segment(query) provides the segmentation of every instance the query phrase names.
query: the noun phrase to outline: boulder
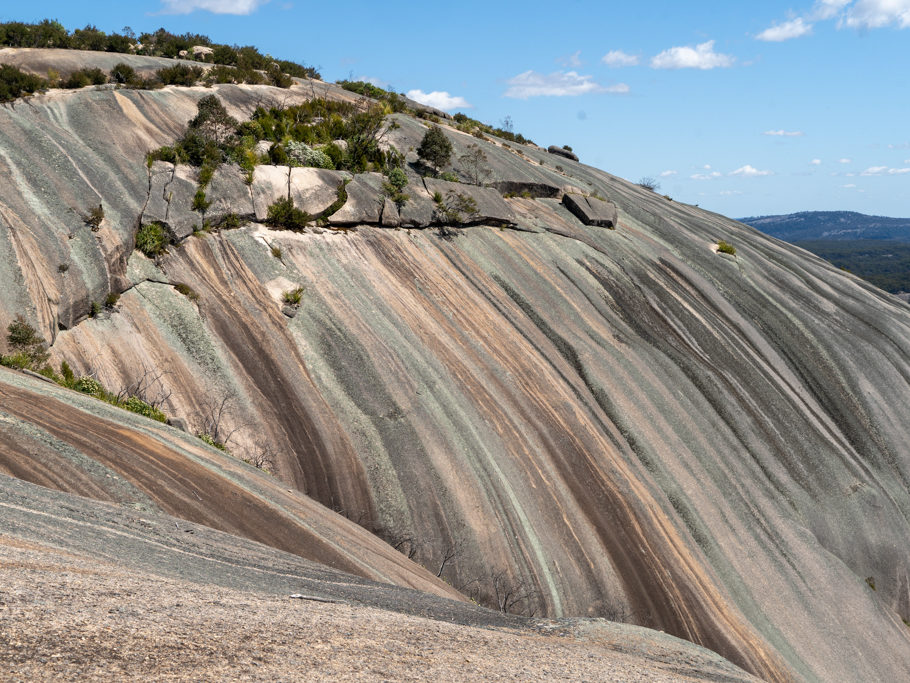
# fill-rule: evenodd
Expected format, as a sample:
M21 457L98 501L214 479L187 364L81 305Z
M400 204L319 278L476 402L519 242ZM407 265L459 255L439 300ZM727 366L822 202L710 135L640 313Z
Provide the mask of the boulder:
M290 170L290 197L293 201L295 206L312 216L317 215L327 210L338 198L338 187L351 175L338 171L306 167L295 167Z
M206 199L211 203L204 216L214 225L218 225L230 214L235 214L243 220L252 220L255 215L250 187L246 182L245 172L238 166L234 164L223 164L216 170L206 190Z
M385 198L383 205L380 221L380 224L384 227L399 227L401 224L401 220L398 208L394 202L390 198Z
M580 160L574 153L570 151L554 145L550 145L547 150L551 154L558 155L577 162Z
M346 185L347 200L343 207L329 217L329 224L334 225L344 225L379 224L381 217L385 200L382 187L384 179L383 175L379 173L366 173L356 175L350 183Z
M540 182L529 182L514 180L508 180L490 183L490 186L494 188L504 195L508 194L518 196L529 193L531 197L538 198L555 198L560 195L561 189L557 185Z
M289 167L281 166L260 165L255 167L252 189L252 198L255 216L258 221L264 221L268 214L268 207L280 199L288 197L289 187Z
M445 198L460 194L474 200L476 204L476 209L474 213L469 215L463 215L460 224L472 224L491 223L499 225L514 225L516 218L511 208L496 189L434 179L425 179L425 185L431 197L438 192Z
M409 227L424 228L429 226L434 222L435 206L431 196L421 180L409 182L404 192L409 198L399 210L400 222L401 227Z
M616 206L611 202L592 197L567 192L563 197L563 205L583 223L587 225L613 228L617 225L618 213Z
M143 224L158 222L166 226L175 239L184 239L202 224L202 216L191 208L197 187L197 170L191 166L179 165L175 168L172 164L156 160L150 170L151 178L150 191L147 203L143 211L141 220Z

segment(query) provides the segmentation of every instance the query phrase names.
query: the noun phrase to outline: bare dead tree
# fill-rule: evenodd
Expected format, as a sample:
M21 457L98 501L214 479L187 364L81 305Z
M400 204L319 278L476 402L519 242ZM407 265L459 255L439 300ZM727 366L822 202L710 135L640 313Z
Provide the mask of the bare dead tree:
M255 449L248 453L241 459L246 463L266 472L271 472L274 468L276 460L277 454L271 444L265 445L258 445Z
M199 427L199 433L206 435L221 445L226 446L237 432L245 427L245 424L235 424L232 429L228 426L232 421L234 409L237 399L236 392L225 390L219 393L207 393L201 407L201 412L197 417L197 423Z
M503 613L522 613L528 616L534 616L537 608L536 601L537 592L524 581L513 579L506 570L491 571L489 579L492 589L492 596L496 608Z
M172 372L165 370L143 365L142 373L132 382L122 387L116 395L119 402L130 396L134 396L157 409L166 402L172 394L172 390L167 387L162 380Z
M454 541L452 544L447 546L443 549L442 556L439 562L438 568L435 576L440 577L448 564L456 559L460 551L459 544Z

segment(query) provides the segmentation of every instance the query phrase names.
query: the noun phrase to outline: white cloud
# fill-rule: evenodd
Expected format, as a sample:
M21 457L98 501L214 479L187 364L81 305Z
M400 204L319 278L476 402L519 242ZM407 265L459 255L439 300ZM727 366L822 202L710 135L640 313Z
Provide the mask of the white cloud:
M769 136L792 137L799 137L804 135L804 131L788 131L782 129L778 130L769 130L764 132L763 135Z
M821 165L822 161L821 160L816 158L810 161L810 165L814 165L816 166Z
M691 175L690 178L694 180L710 180L723 176L718 172L714 171L710 173L699 173Z
M736 190L725 190L718 193L722 196L729 196L742 195L743 193L742 191Z
M714 52L713 48L715 41L711 40L693 47L688 46L680 47L673 47L660 53L651 59L650 66L656 69L671 69L694 68L705 70L719 67L723 68L732 66L735 60L732 56Z
M848 184L842 185L841 187L849 189L851 188L855 188L856 186L856 184L850 183Z
M270 0L162 0L161 14L187 14L199 10L207 11L217 14L249 15Z
M602 93L625 94L629 92L629 86L623 83L609 86L603 86L594 81L590 75L579 75L576 71L555 72L548 75L529 70L512 78L507 81L509 87L504 95L511 98L523 99L540 96L575 96L593 93Z
M848 164L852 162L852 159L848 158L841 158L840 160L839 158L839 163L844 164Z
M390 84L379 78L370 76L362 75L357 78L356 80L368 83L381 88L387 88Z
M572 54L565 57L562 57L556 60L558 63L568 67L577 68L582 66L582 61L580 58L581 50L577 50L576 52Z
M910 28L910 0L859 0L848 9L846 15L842 21L844 25L857 28L880 28L894 24L901 28Z
M888 174L893 175L900 175L910 173L910 168L888 168Z
M771 26L760 33L755 37L759 40L769 42L780 42L800 37L811 33L813 24L804 22L802 18L798 17L789 21Z
M679 173L675 170L665 170L659 174L661 178L662 177L670 177L678 174Z
M773 174L773 171L763 170L759 170L747 164L731 172L729 175L733 176L748 177L753 177L768 176Z
M622 67L635 66L639 64L639 57L634 55L630 55L620 50L612 50L605 55L602 59L603 63L611 67Z
M880 175L888 170L888 166L875 166L865 169L867 170L862 171L860 175L867 176Z
M712 166L710 164L706 164L702 167L707 170L711 170Z
M407 91L406 96L411 99L425 105L444 111L448 111L453 109L468 108L473 106L462 97L450 95L447 91L434 91L429 93L425 93L419 89Z
M833 18L853 0L817 0L814 6L810 17L815 20L825 20Z

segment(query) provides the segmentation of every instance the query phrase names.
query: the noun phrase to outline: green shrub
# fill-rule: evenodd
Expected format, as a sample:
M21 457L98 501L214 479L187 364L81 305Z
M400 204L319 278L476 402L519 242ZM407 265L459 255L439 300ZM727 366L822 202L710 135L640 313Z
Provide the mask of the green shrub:
M13 353L9 356L2 356L2 364L9 367L37 369L45 365L49 357L46 340L21 316L17 316L8 326L7 342L8 346Z
M177 292L185 296L191 300L194 301L198 300L199 296L197 292L188 285L184 283L177 283L173 286Z
M314 149L305 143L296 141L290 141L285 146L289 166L297 166L312 167L328 169L334 169L335 165L331 157L321 150Z
M97 317L100 313L102 309L101 305L97 301L93 301L90 305L90 309L89 314L91 318Z
M94 396L99 397L106 393L103 386L95 379L84 375L76 380L73 386L74 389L82 393Z
M220 442L215 440L212 436L206 433L197 433L196 436L201 440L207 444L221 451L228 452L227 448L224 444Z
M0 102L6 102L35 92L46 87L47 83L41 78L24 72L16 67L2 63L0 66Z
M303 287L298 287L294 289L283 292L283 301L288 304L294 306L299 306L301 301L303 292L305 291Z
M268 207L266 224L275 227L294 230L302 230L313 219L307 213L295 207L293 201L287 198L282 198L275 203Z
M204 213L211 204L206 198L204 187L200 186L195 192L192 204L192 210Z
M272 256L280 260L283 258L283 252L281 246L271 246L271 252Z
M723 240L719 240L717 247L717 252L731 255L736 256L736 250L734 246L730 244Z
M156 72L157 79L164 85L193 86L200 78L204 72L202 67L183 65L185 64L178 64L173 66L160 69Z
M153 258L165 253L169 242L165 228L158 222L143 225L139 229L136 236L136 248L142 252L148 257Z
M453 146L439 126L433 125L428 129L421 142L417 150L418 157L430 166L438 173L440 169L448 163L451 157Z
M125 63L121 62L113 67L110 72L110 79L113 83L132 86L140 85L144 82L134 68Z
M161 410L134 396L130 396L120 403L121 407L127 410L144 416L163 423L167 421L167 417Z
M111 309L115 307L119 300L121 294L114 292L110 292L107 296L104 304L106 308Z
M71 73L67 79L61 83L61 87L68 89L76 89L92 85L100 85L106 83L108 79L107 74L99 68L83 68Z
M409 199L409 195L403 192L408 183L408 177L401 168L397 167L391 170L388 175L388 179L383 185L383 191L396 205L400 210Z

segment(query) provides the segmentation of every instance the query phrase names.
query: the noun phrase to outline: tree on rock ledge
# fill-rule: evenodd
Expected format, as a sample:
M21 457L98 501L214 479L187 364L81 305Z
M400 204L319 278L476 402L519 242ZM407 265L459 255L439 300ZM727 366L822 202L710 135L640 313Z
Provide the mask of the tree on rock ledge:
M437 174L441 168L449 162L453 149L452 144L447 138L439 126L433 125L429 129L423 138L417 150L418 157L433 168Z

